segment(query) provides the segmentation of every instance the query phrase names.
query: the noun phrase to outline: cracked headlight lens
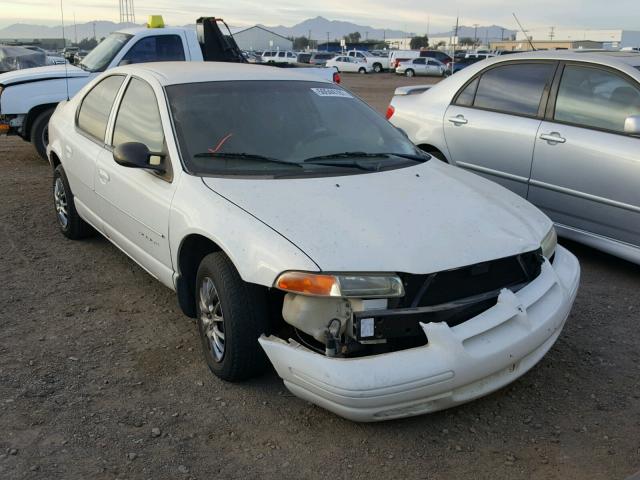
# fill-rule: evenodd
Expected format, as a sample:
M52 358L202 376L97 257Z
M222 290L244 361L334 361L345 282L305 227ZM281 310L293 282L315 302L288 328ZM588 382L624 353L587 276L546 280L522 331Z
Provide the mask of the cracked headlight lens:
M546 259L551 259L555 251L557 244L557 234L555 228L552 226L548 233L546 234L541 243L541 247L543 255Z

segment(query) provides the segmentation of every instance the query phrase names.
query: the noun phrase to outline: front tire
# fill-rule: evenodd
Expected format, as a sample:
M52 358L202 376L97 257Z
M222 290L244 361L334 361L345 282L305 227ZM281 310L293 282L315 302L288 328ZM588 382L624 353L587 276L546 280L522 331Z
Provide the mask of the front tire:
M224 380L233 382L243 380L262 374L268 365L268 361L258 342L259 335L268 332L268 310L265 292L260 287L244 282L227 256L220 251L208 255L203 259L197 272L195 293L199 332L204 356L211 373Z
M413 70L409 69L407 71L406 69L405 75L410 78L414 76L415 74L415 72Z
M54 109L49 109L40 113L35 119L32 125L30 135L30 140L38 153L43 159L47 160L47 155L46 151L48 144L48 123L50 118L54 111Z
M67 178L62 165L58 165L54 171L53 182L53 186L54 206L59 228L63 235L72 240L79 240L91 236L94 232L93 228L79 216L75 207L73 194L71 191Z

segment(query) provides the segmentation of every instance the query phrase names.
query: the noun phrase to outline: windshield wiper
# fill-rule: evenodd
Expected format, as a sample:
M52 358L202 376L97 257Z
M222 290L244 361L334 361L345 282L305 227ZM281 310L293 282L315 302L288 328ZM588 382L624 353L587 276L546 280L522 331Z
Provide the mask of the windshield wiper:
M399 153L387 153L383 152L375 153L357 152L344 152L308 158L302 162L305 163L322 163L326 160L339 159L337 160L343 159L362 158L366 159L373 158L387 158L395 156L421 162L425 162L429 159L418 155Z
M300 164L293 162L286 161L271 157L264 156L256 154L243 153L229 152L231 153L217 152L202 152L194 155L194 157L199 158L205 157L214 158L225 158L240 159L255 160L272 163L282 164L299 167L303 167Z
M90 70L86 65L81 62L78 65L78 67L85 71L90 71Z

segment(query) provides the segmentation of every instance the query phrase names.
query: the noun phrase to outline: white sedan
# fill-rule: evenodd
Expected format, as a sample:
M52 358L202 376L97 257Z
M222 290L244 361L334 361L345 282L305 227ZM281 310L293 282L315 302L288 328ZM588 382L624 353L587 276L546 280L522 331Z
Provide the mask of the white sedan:
M373 71L373 65L357 58L346 56L339 56L326 61L326 67L336 67L339 72L346 72L366 74Z
M510 383L536 364L556 341L571 309L580 280L577 258L557 244L551 221L525 200L498 186L423 155L406 137L362 101L335 85L281 69L235 64L168 62L120 67L101 74L69 101L60 103L51 119L48 156L54 169L53 200L61 233L73 240L99 232L175 293L183 313L197 319L204 358L214 375L235 382L261 373L271 362L292 393L355 421L376 421L431 412L474 399Z

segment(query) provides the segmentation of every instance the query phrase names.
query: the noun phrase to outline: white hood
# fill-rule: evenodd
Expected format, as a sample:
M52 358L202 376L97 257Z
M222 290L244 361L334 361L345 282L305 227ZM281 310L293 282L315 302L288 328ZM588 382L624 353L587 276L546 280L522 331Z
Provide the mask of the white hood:
M418 166L383 172L345 176L301 179L250 179L204 178L203 182L213 190L250 213L294 243L325 271L392 271L424 274L509 256L536 249L552 224L548 218L524 199L495 184L468 172L432 160Z
M33 81L40 80L66 78L88 77L91 73L72 65L67 64L65 69L65 65L52 65L40 67L17 70L5 73L0 75L0 84L7 86L17 82Z

